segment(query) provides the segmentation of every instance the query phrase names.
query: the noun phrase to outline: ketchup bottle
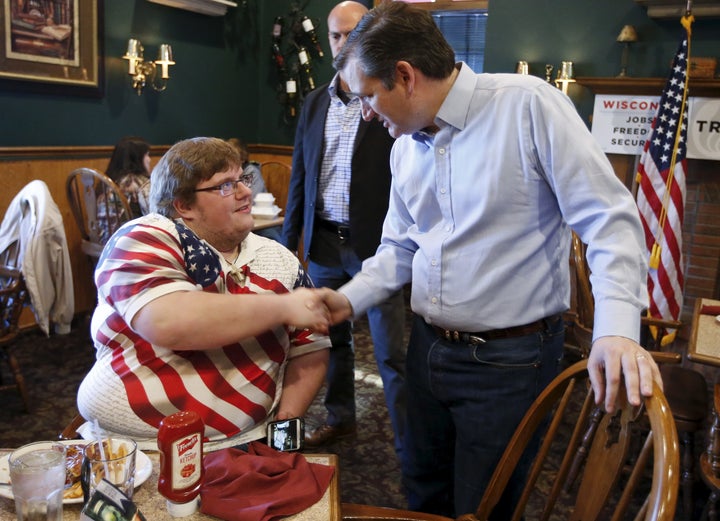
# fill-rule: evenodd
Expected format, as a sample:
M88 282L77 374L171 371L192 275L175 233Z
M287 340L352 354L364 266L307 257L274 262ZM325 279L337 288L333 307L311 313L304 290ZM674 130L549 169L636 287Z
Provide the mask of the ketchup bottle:
M202 463L204 424L198 413L191 411L180 411L164 418L160 423L158 434L158 446L160 453L160 471L158 483L158 492L166 498L169 515L175 517L183 517L191 515L198 510L199 495L203 472Z

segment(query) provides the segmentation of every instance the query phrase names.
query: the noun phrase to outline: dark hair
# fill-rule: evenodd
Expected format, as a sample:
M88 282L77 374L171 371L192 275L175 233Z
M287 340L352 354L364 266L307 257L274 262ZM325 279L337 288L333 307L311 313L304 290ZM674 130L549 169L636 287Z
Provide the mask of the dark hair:
M159 213L167 217L174 217L173 201L177 199L189 204L194 203L196 196L195 189L199 183L210 178L218 172L224 172L233 167L241 167L242 163L237 149L229 143L219 138L205 137L197 137L178 142L167 151L156 165L151 175L150 202L151 211Z
M121 139L115 146L106 170L105 174L116 182L122 177L127 174L136 174L149 175L144 164L144 158L150 149L149 145L144 139L134 136L128 136Z
M238 151L240 155L243 167L245 166L249 160L249 153L247 145L245 141L241 138L232 137L227 139L227 142L234 146Z
M347 40L335 59L333 64L338 71L342 70L350 59L357 59L363 72L367 76L379 79L385 88L393 89L395 81L395 68L398 61L407 61L429 78L442 79L451 75L455 64L454 52L435 23L428 11L419 9L402 2L384 2L371 10L365 15L349 35Z

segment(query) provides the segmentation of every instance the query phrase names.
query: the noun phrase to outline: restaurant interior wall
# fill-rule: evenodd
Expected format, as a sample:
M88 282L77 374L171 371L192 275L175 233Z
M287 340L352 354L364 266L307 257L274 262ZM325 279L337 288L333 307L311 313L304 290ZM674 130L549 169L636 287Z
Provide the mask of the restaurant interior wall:
M247 11L229 11L225 17L212 17L140 0L99 0L103 20L104 88L101 97L61 94L49 84L34 84L30 82L4 81L0 84L0 111L3 121L0 125L0 146L72 146L110 145L126 134L141 135L153 144L171 144L180 139L198 135L213 135L228 137L254 129L260 110L256 98L259 53L250 44L239 45L249 32L236 30L238 24L255 25L242 19ZM128 62L122 59L130 37L142 40L147 58L154 59L161 43L171 44L177 64L171 67L167 90L159 93L147 86L140 97L132 88L127 71Z
M45 92L29 92L29 83L0 81L0 146L109 145L125 134L141 134L153 144L169 144L188 136L209 134L224 137L242 133L248 142L292 145L295 126L284 124L276 89L279 82L270 53L271 26L276 15L286 15L298 3L313 20L326 52L324 58L312 57L316 84L326 82L333 74L326 38L326 14L337 0L275 1L248 0L222 17L206 16L141 0L103 0L105 84L103 96L98 98L53 94L51 88ZM679 37L678 20L649 18L645 9L632 0L607 0L603 2L569 0L496 0L489 3L485 66L487 72L512 72L518 59L528 61L531 74L543 76L546 62L558 67L561 61L573 61L577 76L613 76L618 73L622 46L614 41L622 25L633 24L641 37L630 53L629 70L630 76L665 76ZM131 36L141 40L150 54L164 41L173 47L177 65L172 67L169 88L163 93L147 91L139 98L129 86L125 60L120 59ZM720 19L700 18L694 24L693 55L717 57L720 53ZM571 93L585 119L591 112L592 94L575 85Z
M82 97L49 92L31 92L26 83L0 80L0 184L3 188L0 209L3 213L13 195L30 180L38 177L57 189L56 200L65 218L75 277L91 283L77 286L78 312L90 310L95 299L90 278L61 188L69 170L78 166L92 166L103 170L112 145L124 134L141 134L153 144L154 161L174 141L195 135L242 136L249 142L253 158L262 162L280 154L289 162L295 126L282 123L283 107L276 101L278 80L270 52L272 20L299 5L314 20L325 51L324 58L312 57L317 85L329 80L333 73L327 39L326 14L338 0L247 0L242 8L230 9L225 17L210 17L141 0L104 0L103 42L105 66L105 85L102 97ZM551 0L490 0L484 70L488 72L512 72L518 59L528 61L531 73L543 77L545 62L558 66L562 60L574 61L577 76L614 77L619 71L622 46L614 41L622 25L633 24L641 37L630 53L629 75L665 77L681 31L677 20L653 19L632 0ZM172 44L177 64L172 67L168 90L160 94L148 89L138 97L130 86L126 61L121 59L130 36L140 39L151 57L161 42ZM693 55L720 57L720 19L700 18L694 24ZM593 96L588 88L575 84L569 92L585 120L589 120ZM716 185L717 161L702 166L699 197L708 197L707 183ZM706 258L719 258L720 238L712 238ZM718 266L708 275L709 279L717 280Z

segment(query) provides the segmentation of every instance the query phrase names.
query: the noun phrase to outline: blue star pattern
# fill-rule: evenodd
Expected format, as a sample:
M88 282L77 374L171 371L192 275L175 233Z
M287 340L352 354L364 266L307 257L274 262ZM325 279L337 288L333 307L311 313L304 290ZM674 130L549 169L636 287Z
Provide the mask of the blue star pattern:
M684 159L686 154L686 137L688 121L688 114L683 105L687 66L687 50L688 40L684 39L675 55L670 76L661 97L655 128L651 137L649 151L660 173L669 168L675 146L676 136L679 132L676 160L678 163Z
M175 225L179 235L186 267L186 271L195 282L204 288L214 284L221 272L221 265L220 260L216 254L193 232L182 223L176 220Z

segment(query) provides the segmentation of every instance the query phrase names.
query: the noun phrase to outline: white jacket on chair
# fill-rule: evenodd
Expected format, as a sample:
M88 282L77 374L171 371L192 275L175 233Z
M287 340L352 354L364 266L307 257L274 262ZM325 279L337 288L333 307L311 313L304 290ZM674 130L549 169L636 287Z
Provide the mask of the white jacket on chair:
M49 334L49 326L52 321L56 333L63 334L70 332L70 326L74 311L74 294L72 272L67 242L61 214L44 181L34 180L27 184L10 203L0 227L0 251L4 251L13 241L20 239L20 249L19 264L25 280L36 321L45 334Z

